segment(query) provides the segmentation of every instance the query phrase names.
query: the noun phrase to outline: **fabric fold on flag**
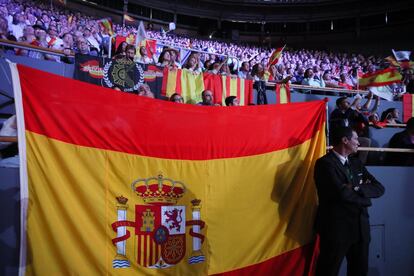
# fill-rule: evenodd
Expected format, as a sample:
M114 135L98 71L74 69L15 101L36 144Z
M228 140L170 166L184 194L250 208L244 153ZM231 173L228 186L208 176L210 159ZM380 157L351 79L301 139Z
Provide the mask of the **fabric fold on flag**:
M28 240L21 245L22 259L20 273L28 275L166 275L205 275L248 274L254 271L267 275L311 275L314 246L313 226L317 203L317 195L313 180L313 165L326 151L325 123L326 119L325 101L277 105L236 107L204 107L180 104L136 96L77 81L18 65L13 76L16 98L22 104L16 107L24 119L20 122L23 147L27 146L27 176L22 183L22 197L30 202L22 217L23 222L22 236ZM189 73L185 71L183 90L196 84Z

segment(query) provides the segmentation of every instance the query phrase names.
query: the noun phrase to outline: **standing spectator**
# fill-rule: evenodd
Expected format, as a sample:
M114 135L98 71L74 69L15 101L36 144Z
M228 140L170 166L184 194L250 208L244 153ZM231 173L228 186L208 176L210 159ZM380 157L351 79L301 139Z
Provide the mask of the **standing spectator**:
M355 131L348 127L336 128L332 133L333 150L316 161L314 176L318 194L319 202L315 224L316 230L320 237L320 253L316 268L316 276L323 276L338 275L343 258L347 257L347 275L368 275L368 258L370 235L369 217L367 207L372 205L371 198L381 197L386 189L372 176L358 159L349 157L358 150L358 137Z
M393 135L389 142L389 148L397 148L414 149L414 117L411 117L407 122L405 131L400 132ZM393 153L389 152L386 156L386 164L396 166L414 166L414 153Z

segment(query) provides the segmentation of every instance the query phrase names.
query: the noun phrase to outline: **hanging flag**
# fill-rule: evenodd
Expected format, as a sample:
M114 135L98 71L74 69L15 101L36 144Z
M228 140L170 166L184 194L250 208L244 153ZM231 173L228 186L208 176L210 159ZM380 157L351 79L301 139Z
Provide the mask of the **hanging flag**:
M163 70L164 76L161 94L162 95L169 98L172 94L177 93L183 97L185 103L190 103L195 104L201 101L201 94L205 89L203 79L203 74L193 74L195 73L186 69L173 69L169 70L167 66Z
M271 55L269 59L268 66L266 67L271 67L269 66L277 64L282 55L282 52L286 45L283 45L285 46L275 49L274 51Z
M359 78L359 86L362 90L363 89L367 87L378 86L384 86L389 85L395 83L400 83L402 80L402 75L394 68L386 68L388 69L379 70L372 73L367 73L363 75Z
M392 49L393 54L397 61L406 61L410 60L411 51L395 51Z
M99 20L98 19L98 23L107 31L110 36L112 36L114 33L113 28L113 24L111 19L109 18L104 18Z
M17 109L21 166L22 233L21 238L20 275L230 275L309 275L314 249L313 228L317 205L317 195L312 172L316 160L326 153L325 123L325 102L321 101L288 104L231 108L185 105L151 99L118 92L18 65L11 65Z
M76 54L75 59L75 67L74 78L82 81L92 83L97 85L101 85L101 83L104 73L104 58L100 57L92 56L88 55Z
M403 122L407 122L411 117L414 117L414 98L413 100L414 95L412 94L404 94L403 97Z
M288 83L284 83L286 84L276 84L275 88L276 92L276 103L283 104L290 103L290 87Z

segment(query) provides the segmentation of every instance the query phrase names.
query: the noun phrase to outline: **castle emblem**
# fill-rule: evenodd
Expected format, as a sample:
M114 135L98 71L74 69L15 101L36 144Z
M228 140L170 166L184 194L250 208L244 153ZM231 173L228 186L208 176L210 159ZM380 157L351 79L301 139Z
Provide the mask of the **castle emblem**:
M118 203L117 208L118 220L111 225L118 236L111 241L117 248L117 254L113 262L113 268L123 268L130 267L130 261L127 257L126 250L126 242L131 236L131 232L126 228L133 227L136 238L136 261L139 265L150 268L166 268L178 264L186 255L186 227L191 227L189 233L192 238L192 251L188 259L189 264L204 262L205 258L201 250L204 237L201 233L204 223L201 219L200 212L201 209L200 200L195 199L191 201L192 207L192 220L186 220L186 206L180 205L176 205L185 193L185 185L181 182L166 178L161 174L156 177L135 180L131 185L132 190L144 201L145 205L135 205L135 221L131 221L127 220L128 199L122 196L116 198Z

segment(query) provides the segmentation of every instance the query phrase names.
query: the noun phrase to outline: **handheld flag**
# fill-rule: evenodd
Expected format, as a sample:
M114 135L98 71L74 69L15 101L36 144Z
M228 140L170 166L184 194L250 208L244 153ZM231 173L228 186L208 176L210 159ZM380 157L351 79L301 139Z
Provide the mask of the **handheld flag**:
M113 28L113 24L111 19L109 18L106 18L98 20L98 23L107 31L110 36L112 36L114 33Z
M402 80L402 76L398 71L396 68L391 67L386 69L376 71L372 73L367 73L363 75L359 78L359 86L362 90L368 87L373 87L384 86L389 85L395 83L400 83Z
M269 59L268 66L269 67L275 64L277 64L282 55L282 51L283 51L286 45L283 45L285 46L275 49L274 51L270 57Z

